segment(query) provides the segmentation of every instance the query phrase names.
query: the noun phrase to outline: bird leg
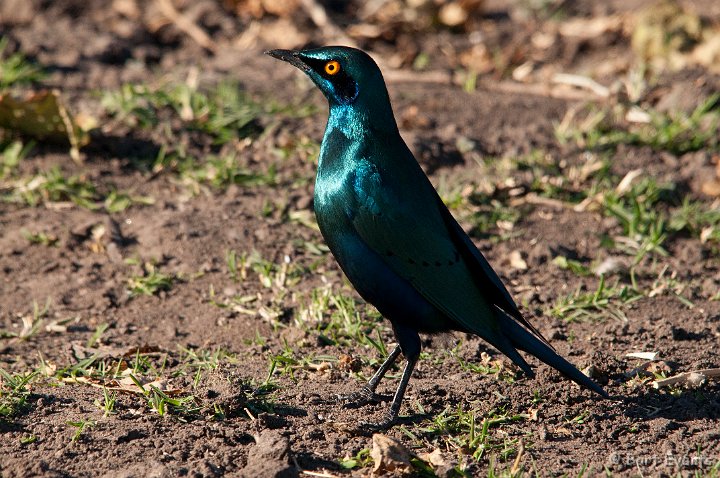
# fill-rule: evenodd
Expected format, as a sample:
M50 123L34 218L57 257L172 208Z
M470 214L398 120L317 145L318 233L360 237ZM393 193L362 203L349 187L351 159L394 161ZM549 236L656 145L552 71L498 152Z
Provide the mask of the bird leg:
M386 373L395 362L401 353L401 349L398 344L391 352L383 363L371 378L360 390L348 395L338 397L343 401L347 402L345 406L351 408L356 408L371 403L375 403L390 399L387 396L375 394L375 390Z
M406 389L419 356L419 354L407 357L407 362L405 367L399 384L392 401L390 408L381 422L360 422L360 427L370 430L380 430L388 428L396 423Z

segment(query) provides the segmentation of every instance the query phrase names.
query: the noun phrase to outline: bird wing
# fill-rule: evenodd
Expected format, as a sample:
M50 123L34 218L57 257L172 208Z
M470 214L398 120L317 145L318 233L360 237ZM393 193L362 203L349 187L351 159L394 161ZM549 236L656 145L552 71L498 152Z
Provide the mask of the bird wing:
M438 196L437 200L439 204L438 208L452 240L458 245L458 249L465 254L475 278L481 285L484 290L488 290L493 300L493 304L534 333L543 343L554 349L534 326L525 319L508 291L496 273L482 254L450 213Z
M351 221L360 238L373 250L382 257L385 263L399 276L406 280L432 304L464 329L476 333L492 343L500 340L501 336L492 306L497 295L494 290L481 290L468 265L468 252L460 250L468 246L461 241L453 240L451 231L446 224L438 208L427 194L436 194L431 186L418 194L401 198L388 187L368 183L356 185L354 189L358 193L356 207Z

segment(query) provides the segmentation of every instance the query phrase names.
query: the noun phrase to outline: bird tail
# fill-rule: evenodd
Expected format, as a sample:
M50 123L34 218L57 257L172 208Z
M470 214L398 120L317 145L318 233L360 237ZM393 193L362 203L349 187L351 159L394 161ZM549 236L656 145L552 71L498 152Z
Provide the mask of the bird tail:
M500 351L504 353L526 373L530 376L534 376L528 364L513 347L515 347L532 355L558 371L571 380L584 387L597 393L605 398L609 398L608 394L596 383L577 369L577 368L555 352L549 345L523 327L499 309L496 314L502 333L507 340L504 347L500 347Z

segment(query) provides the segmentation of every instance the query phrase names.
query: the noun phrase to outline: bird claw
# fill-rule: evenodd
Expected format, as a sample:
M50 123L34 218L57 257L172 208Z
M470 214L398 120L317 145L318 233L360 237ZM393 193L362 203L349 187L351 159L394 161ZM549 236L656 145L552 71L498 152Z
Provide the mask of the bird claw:
M359 421L358 425L360 429L371 432L381 431L387 429L391 427L397 423L397 416L387 415L382 421L378 422L373 422Z
M391 400L393 396L377 394L366 387L360 388L360 390L347 395L340 395L336 398L338 402L343 402L343 408L358 408L362 406L375 403L379 403Z

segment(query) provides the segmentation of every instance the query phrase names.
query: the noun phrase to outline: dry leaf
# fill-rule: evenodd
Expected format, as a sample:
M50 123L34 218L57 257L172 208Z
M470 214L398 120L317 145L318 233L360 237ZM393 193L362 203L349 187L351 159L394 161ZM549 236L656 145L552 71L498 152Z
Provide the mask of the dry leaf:
M57 364L51 361L47 361L43 360L41 363L41 366L39 370L43 375L50 377L54 377L57 371Z
M419 456L420 459L428 463L432 466L434 474L442 478L451 476L455 476L455 467L457 466L457 462L449 458L437 447L432 453L426 453Z
M89 141L89 137L86 131L78 125L76 118L72 116L64 104L58 90L44 90L19 97L8 94L0 95L0 128L6 128L36 139L52 142L69 144L71 148L70 154L75 161L80 161L79 149Z
M382 434L373 434L373 447L370 454L374 462L373 474L382 474L388 472L394 475L399 475L410 472L411 468L410 458L411 456L409 451L402 443L395 439Z

